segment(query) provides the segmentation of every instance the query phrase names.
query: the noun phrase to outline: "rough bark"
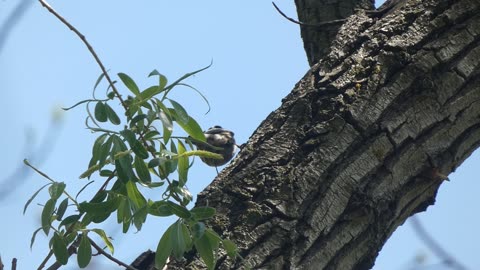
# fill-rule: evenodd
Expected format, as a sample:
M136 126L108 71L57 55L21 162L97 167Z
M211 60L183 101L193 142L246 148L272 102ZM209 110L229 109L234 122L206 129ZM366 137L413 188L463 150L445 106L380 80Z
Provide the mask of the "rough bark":
M233 261L220 254L216 269L242 269L248 266L258 269L370 269L380 249L395 229L409 217L433 204L437 190L448 174L453 171L480 145L480 79L479 75L480 43L480 2L475 0L408 0L401 7L379 18L368 17L363 11L351 16L340 29L329 55L311 68L282 103L259 127L235 159L198 197L197 205L208 205L217 208L218 215L209 223L217 232L238 244L244 260ZM193 253L184 260L171 263L168 269L202 269L203 265Z
M314 26L329 21L334 21L347 18L354 13L356 9L372 10L374 7L374 0L295 0L299 22L304 23L300 27L305 50L309 64L312 66L329 53L329 49L342 23L338 23L326 26Z

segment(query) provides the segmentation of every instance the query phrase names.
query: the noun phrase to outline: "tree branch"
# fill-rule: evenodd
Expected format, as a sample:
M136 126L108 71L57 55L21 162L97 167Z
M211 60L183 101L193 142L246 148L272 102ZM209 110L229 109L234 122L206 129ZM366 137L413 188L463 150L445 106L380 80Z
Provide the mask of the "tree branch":
M316 23L315 24L305 23L298 21L292 18L287 16L285 13L280 10L274 2L272 2L272 3L274 7L280 14L281 15L288 20L294 23L302 26L315 27L319 27L332 25L342 23L346 21L345 19L340 19L322 22Z
M42 6L43 6L63 23L72 31L78 36L87 47L89 51L92 55L101 69L107 80L115 93L115 94L120 101L125 110L129 110L126 104L119 93L110 77L106 69L96 53L93 48L86 39L84 35L80 32L64 18L59 14L44 0L39 0Z
M138 269L123 262L117 259L106 252L92 240L93 239L88 238L92 246L101 254L110 260L125 268L129 270L138 270Z

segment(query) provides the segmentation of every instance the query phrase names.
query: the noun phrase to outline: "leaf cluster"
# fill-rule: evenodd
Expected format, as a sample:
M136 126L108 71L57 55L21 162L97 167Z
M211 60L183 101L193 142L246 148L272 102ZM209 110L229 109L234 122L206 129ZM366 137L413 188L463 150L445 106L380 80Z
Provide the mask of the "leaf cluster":
M198 156L213 158L222 158L218 154L194 149L192 141L205 142L205 137L201 128L197 122L178 101L171 99L168 94L176 87L183 86L195 90L208 103L203 95L190 85L183 83L183 80L209 67L209 66L187 74L170 84L165 76L155 70L148 75L157 79L156 83L148 88L141 90L133 79L125 73L118 73L118 78L131 93L125 100L110 84L105 93L105 99L96 99L95 90L103 79L104 73L99 77L94 87L93 98L80 101L66 111L85 103L88 115L85 122L88 129L98 135L93 145L89 164L79 178L91 180L73 197L67 192L65 183L55 181L25 161L25 163L50 181L39 189L26 203L24 212L40 191L47 187L50 197L43 206L41 217L41 227L33 233L31 245L33 245L37 232L42 231L48 236L53 231L48 245L60 264L66 264L72 252L77 252L78 267L83 268L89 264L92 256L92 247L97 247L91 237L92 233L100 237L110 253L114 253L113 243L104 230L96 227L114 214L125 234L133 225L139 232L149 216L160 217L177 216L178 220L168 228L159 241L156 256L156 267L161 269L169 256L182 257L184 253L195 248L210 270L215 266L215 255L221 243L229 256L237 257L236 247L229 239L222 239L215 231L206 227L203 221L215 216L215 209L210 207L188 209L187 205L191 202L192 196L187 188L188 172L193 163L193 157ZM88 200L79 201L78 197L93 182L102 182L101 188ZM147 198L145 191L160 188L162 195L156 198ZM118 113L112 103L117 100L122 102L124 113ZM188 136L174 136L173 129L178 125ZM90 110L90 105L94 105L93 114Z

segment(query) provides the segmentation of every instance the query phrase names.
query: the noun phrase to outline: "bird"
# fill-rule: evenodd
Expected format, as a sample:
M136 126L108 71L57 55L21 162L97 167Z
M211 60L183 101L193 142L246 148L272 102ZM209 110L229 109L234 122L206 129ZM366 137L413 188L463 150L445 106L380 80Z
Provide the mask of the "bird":
M200 158L204 163L208 165L216 168L218 174L218 166L222 166L228 162L232 159L235 152L236 144L234 137L234 132L223 128L217 125L210 128L206 131L203 131L207 142L191 141L196 146L198 150L203 150L219 154L222 156L222 159L218 159L205 157L201 156Z

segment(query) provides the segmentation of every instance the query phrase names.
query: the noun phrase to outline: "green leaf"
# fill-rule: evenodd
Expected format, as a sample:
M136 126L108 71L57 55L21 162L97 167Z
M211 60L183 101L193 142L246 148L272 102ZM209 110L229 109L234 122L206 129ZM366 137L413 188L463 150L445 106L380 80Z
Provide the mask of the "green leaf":
M65 183L61 182L54 182L49 188L49 193L52 199L57 200L62 194L65 188Z
M184 86L189 88L193 90L198 94L200 95L207 105L208 109L206 113L204 114L208 114L211 108L209 102L205 96L197 89L190 85L183 83L179 83L178 86Z
M113 138L111 137L109 137L105 143L100 147L98 157L99 164L102 166L105 164L106 160L109 155L112 148L113 142Z
M170 207L169 207L165 201L158 201L151 203L151 201L149 202L148 213L155 216L157 216L164 217L173 215L173 212Z
M124 183L128 182L130 179L129 175L128 174L128 168L126 168L122 167L122 165L119 160L115 160L115 166L117 173L118 179L120 180Z
M55 232L52 238L52 249L57 261L63 265L66 265L68 261L69 256L65 240L59 235Z
M167 205L174 214L181 218L190 218L191 216L190 211L183 206L177 204L170 201L166 201Z
M119 223L123 222L124 218L125 209L127 200L128 200L127 198L122 196L121 198L120 196L120 201L119 205L117 209L117 223Z
M205 67L200 69L193 72L187 73L165 88L166 91L165 95L172 89L182 81L187 78L196 74L204 70L209 68L213 63L213 60L209 65Z
M172 231L175 224L172 224L165 232L161 238L157 246L155 257L155 267L158 269L162 269L165 265L167 260L171 253L173 248L172 239Z
M64 239L66 240L67 246L72 243L73 243L73 242L77 237L77 232L72 232L63 237L65 238Z
M139 181L144 184L148 184L151 183L151 176L146 164L145 163L143 159L138 156L135 156L134 163L135 171L136 171L139 178Z
M106 197L107 199L108 192L105 190L99 190L89 202L90 203L97 203L105 201ZM113 187L112 190L113 192Z
M144 139L148 141L148 140L152 139L157 136L160 136L160 133L158 131L154 130L152 130L148 131L144 136Z
M126 233L128 230L131 224L131 218L132 214L131 211L130 200L126 199L128 200L125 200L125 206L123 209L123 233Z
M158 70L154 70L147 76L150 77L156 75L160 76L159 77L159 86L160 91L163 91L168 81L166 77L162 74L157 71Z
M198 239L202 237L203 236L205 232L205 228L206 228L204 223L202 222L196 222L192 227L192 237L193 235L194 239Z
M150 188L154 188L162 186L166 183L164 182L151 182L153 183L149 183L148 186Z
M97 213L89 212L85 214L84 219L85 220L82 220L82 225L83 223L85 228L90 222L98 223L96 224L104 222L110 215L112 213L108 212L101 212ZM84 221L88 221L88 223L84 222Z
M189 151L184 153L183 155L194 156L192 155L196 156L210 158L217 159L221 159L223 158L222 155L215 153L203 150L192 150L194 151Z
M115 125L119 125L121 122L118 116L114 110L107 104L105 104L105 109L108 119L111 123Z
M99 174L100 174L100 176L104 177L108 177L112 176L113 172L113 171L105 169L103 170L101 170Z
M206 141L205 136L201 128L197 122L191 117L189 117L189 119L187 123L181 122L182 121L177 121L178 125L189 135L193 138L200 141L204 142ZM177 119L177 116L175 111L171 111L174 116L175 119Z
M62 226L68 227L68 225L69 225L76 222L80 219L80 215L76 214L77 215L71 215L62 220L58 227L60 228Z
M144 101L146 101L148 100L162 91L158 86L152 86L148 88L140 93L140 99Z
M146 205L146 200L143 196L139 191L135 183L131 181L128 181L126 184L127 191L128 197L133 203L137 210L138 209L139 209Z
M115 97L115 93L113 92L108 92L107 97L109 98L107 99L113 100Z
M63 108L62 106L62 110L67 111L76 107L79 105L80 105L84 103L96 101L98 100L92 99L86 99L88 100L84 100L80 101L73 105L67 108Z
M208 239L205 234L200 238L198 239L194 242L196 250L197 250L200 256L207 266L209 270L214 269L215 263L214 255L214 251Z
M135 134L133 131L126 129L123 130L119 133L126 139L134 153L143 159L147 159L148 157L148 153L146 149L143 145L139 140L138 141Z
M99 101L96 105L94 111L95 119L99 121L100 122L106 122L107 120L107 115L106 104L102 103L104 102Z
M223 241L222 239L222 244L227 253L228 256L233 259L237 256L238 252L238 249L235 243L228 239L224 239Z
M129 125L131 129L132 128L135 126L136 122L137 123L141 121L142 121L141 124L142 122L143 124L143 120L147 118L147 115L145 114L139 114L132 118Z
M137 99L133 99L133 101L128 106L128 108L125 114L127 117L127 119L131 119L138 111L140 107L136 100Z
M114 159L114 155L118 152L120 152L127 151L128 149L126 145L120 137L116 135L111 135L113 147L110 154L111 154L112 161Z
M106 234L103 230L99 229L93 229L90 231L92 231L98 234L102 239L109 250L111 254L114 254L114 248L112 242L111 243L109 236L108 238Z
M128 75L124 73L119 73L117 74L121 80L130 91L137 96L140 94L140 91L138 87L134 81Z
M93 180L89 182L82 187L77 193L75 197L75 199L76 201L78 197L81 193L82 192L91 184L95 182Z
M105 75L106 74L102 72L96 81L95 85L94 86L94 91L100 82L101 82Z
M24 207L23 213L24 215L29 205L34 199L42 189L49 185L53 184L52 183L48 183L44 185L35 192L26 203Z
M206 236L209 241L210 245L211 246L213 250L217 250L219 248L219 244L222 239L221 238L216 232L209 228L205 230L205 232L204 236Z
M163 91L168 82L167 78L164 75L160 74L159 81L159 88Z
M133 221L133 223L139 232L141 229L143 224L145 223L148 212L147 213L147 209L148 211L147 204L136 211L132 217Z
M178 220L178 221L174 223L172 230L172 252L176 259L181 259L183 256L186 250L191 247L192 240L190 235L188 229L185 224L184 224Z
M96 164L90 167L84 172L79 176L79 179L87 178L100 169L100 165L98 164Z
M148 168L153 168L159 166L164 158L153 158L155 159L151 159L148 164Z
M103 144L108 135L109 134L103 134L97 138L94 143L92 150L92 157L90 162L89 167L93 166L99 159L99 158L101 151L102 144Z
M51 221L52 216L54 212L56 202L57 201L53 199L49 199L46 203L42 211L41 218L41 223L43 230L46 235L48 235L50 229Z
M183 143L179 140L178 141L178 155L179 153L178 162L178 173L179 185L182 187L186 184L188 175L189 164L189 160L187 156L182 156L182 154L186 152L186 149Z
M109 197L108 201L96 203L87 202L83 202L79 204L79 211L84 212L91 213L95 215L100 215L106 213L110 213L116 210L120 204L120 200L118 196L114 196L116 197Z
M92 255L92 251L91 244L86 233L82 233L81 240L78 248L77 255L77 259L78 265L81 269L85 267L90 263Z
M192 194L191 194L187 188L178 186L171 187L174 192L182 197L182 201L181 204L185 206L189 204L193 198Z
M173 129L173 123L171 119L167 116L163 110L161 111L159 111L158 115L162 123L163 131L163 135L164 143L167 143L169 140L171 136Z
M162 149L161 152L168 156L167 162L165 163L167 172L170 173L177 171L178 159L177 159L172 158L176 156L178 151L177 152L176 144L172 141L170 144L170 151L169 153L166 149Z
M134 174L132 164L133 160L129 153L128 154L127 148L124 142L116 135L114 138L114 144L113 148L112 153L114 153L115 167L117 172L118 178L122 180L125 183L130 180L134 181L137 178Z
M65 198L60 204L58 208L56 213L57 217L56 219L59 221L63 219L62 218L68 206L68 198Z
M155 69L151 71L148 76L149 77L157 75L160 75L160 73Z
M155 99L155 102L158 107L158 116L162 123L163 127L163 135L164 143L167 143L171 136L173 129L173 123L170 115L170 111L159 99Z
M33 232L35 233L33 233L31 238L30 249L32 249L36 236L37 233L41 230L42 230L42 227L38 228L38 229Z
M190 210L190 211L193 216L195 219L196 220L201 220L208 219L214 216L216 212L216 209L211 207L196 207Z
M171 99L169 99L175 111L176 115L176 116L175 120L178 122L183 122L181 123L187 124L190 118L190 117L184 108L177 102Z

